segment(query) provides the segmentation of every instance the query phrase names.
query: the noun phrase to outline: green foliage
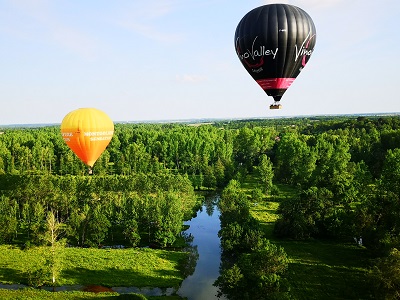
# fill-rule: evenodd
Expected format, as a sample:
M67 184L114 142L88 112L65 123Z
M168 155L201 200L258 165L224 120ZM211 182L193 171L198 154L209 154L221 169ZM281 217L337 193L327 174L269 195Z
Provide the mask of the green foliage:
M220 275L214 284L219 288L219 295L225 294L231 299L261 299L278 297L282 298L288 288L280 276L286 271L288 263L288 259L284 250L266 240L263 233L260 229L258 222L251 216L250 211L249 202L237 181L232 180L223 191L221 198L218 204L221 212L221 229L218 234L221 240L221 245L223 252L223 262Z
M68 244L79 246L86 246L97 247L103 243L136 245L140 242L164 247L173 243L180 232L184 220L190 217L197 200L190 182L186 176L167 174L137 174L129 176L56 176L52 175L40 176L30 176L0 175L0 208L3 213L0 217L0 222L7 222L0 230L0 238L9 242L18 238L19 242L39 245L44 241L40 238L46 233L46 216L49 211L54 212L58 221L65 224L65 234ZM48 185L52 188L50 193Z
M374 266L370 274L371 283L375 286L376 294L375 293L376 299L400 299L400 252L395 248L393 248L390 253L387 257L379 258L375 260Z
M380 188L381 188L385 191L393 193L400 196L400 148L388 151L384 162L382 171ZM400 147L400 144L397 145Z
M332 199L333 195L328 189L313 187L303 192L301 192L298 198L290 198L283 202L281 204L277 212L282 217L276 222L275 233L279 236L287 236L298 239L301 239L320 236L326 234L328 225L327 222L329 217L334 213L335 209Z
M271 161L268 156L262 154L261 159L258 168L258 170L260 174L262 183L264 184L264 189L268 194L271 190L273 185L273 180L274 174L273 169L273 165Z
M7 196L0 196L0 243L5 243L10 242L14 238L18 231L18 217L17 213L18 213L17 201L10 200Z
M283 298L283 294L288 291L288 283L279 276L285 273L288 267L288 260L287 255L283 248L267 242L263 249L251 252L250 254L243 254L240 258L238 264L243 275L242 280L244 280L243 286L252 287L251 289L246 289L246 291L241 293L243 295L241 299L264 299L268 294L268 298L278 297Z
M261 201L263 200L263 193L261 189L257 188L256 188L252 190L251 197L254 204L256 204Z
M276 164L277 172L277 177L284 182L294 184L305 184L309 181L316 166L316 153L308 146L307 141L308 137L299 135L298 133L292 132L288 132L283 135L278 144L276 154L277 166Z
M237 221L238 222L246 221L249 216L249 201L247 200L247 196L240 188L240 183L235 180L231 180L227 186L223 191L220 200L218 204L220 211L222 215L221 220L223 226L226 223Z
M355 217L358 222L360 235L364 237L364 244L378 255L382 255L386 256L392 248L400 248L400 208L399 204L400 196L400 190L399 186L400 174L398 168L400 168L400 149L394 150L389 150L386 156L383 166L382 174L374 189L371 190L368 196L357 208Z

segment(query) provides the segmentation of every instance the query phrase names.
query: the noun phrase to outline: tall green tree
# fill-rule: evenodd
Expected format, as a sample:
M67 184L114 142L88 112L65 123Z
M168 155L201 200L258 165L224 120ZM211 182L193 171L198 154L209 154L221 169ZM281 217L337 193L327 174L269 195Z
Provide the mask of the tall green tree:
M267 155L262 155L261 158L258 168L261 178L262 183L263 181L265 191L268 193L270 192L273 185L273 178L274 176L273 165L271 161Z
M298 239L306 239L312 237L317 237L326 236L328 229L328 220L335 212L336 208L333 203L333 194L328 189L324 188L312 187L300 193L298 197L290 198L281 203L277 212L280 216L275 225L274 231L277 235L282 236L290 237Z
M307 184L310 180L316 165L317 156L314 150L307 145L307 136L301 136L295 132L288 132L283 135L278 144L276 154L276 175L281 181L292 184Z
M62 264L64 257L64 252L65 242L59 239L62 233L62 224L57 220L53 212L48 212L46 220L46 230L44 234L44 239L47 244L50 248L48 255L47 262L51 275L51 282L54 287L57 279L62 269Z

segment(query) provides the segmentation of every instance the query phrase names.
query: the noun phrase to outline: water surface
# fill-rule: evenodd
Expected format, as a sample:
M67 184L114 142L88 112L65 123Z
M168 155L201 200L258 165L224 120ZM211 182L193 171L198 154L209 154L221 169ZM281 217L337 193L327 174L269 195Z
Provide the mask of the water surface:
M186 297L190 300L208 300L217 299L217 288L212 285L219 275L219 269L221 256L220 241L218 235L220 228L219 212L216 203L219 199L218 195L206 198L206 202L197 213L197 216L185 223L191 227L185 232L193 237L192 246L197 248L198 258L194 273L186 278L178 291L179 296Z

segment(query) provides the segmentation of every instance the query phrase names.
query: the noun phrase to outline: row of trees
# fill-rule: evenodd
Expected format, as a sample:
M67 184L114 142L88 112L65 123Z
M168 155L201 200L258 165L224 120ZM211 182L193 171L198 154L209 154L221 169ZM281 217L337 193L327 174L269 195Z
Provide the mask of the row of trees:
M177 237L181 232L183 221L191 216L193 209L197 202L191 183L187 177L165 173L156 174L138 174L127 176L60 176L52 175L34 176L0 175L0 243L18 243L39 245L45 242L44 237L47 231L47 219L49 211L63 227L63 235L67 240L68 244L76 246L89 246L96 247L102 244L119 244L135 246L142 245L151 245L163 247L173 244Z
M277 134L273 127L260 127L252 128L244 127L238 130L227 130L223 128L209 125L199 126L189 126L181 124L168 125L146 124L116 124L114 137L106 150L95 165L95 174L100 175L112 174L123 175L128 175L136 173L153 173L163 169L175 170L182 174L188 174L196 187L204 186L212 188L223 187L236 172L239 165L250 169L257 162L258 156L271 150L274 144L274 139ZM82 175L86 172L82 164L69 149L61 138L58 126L32 129L6 129L0 136L0 173L13 174L33 174Z
M283 248L272 243L265 237L257 222L250 214L250 201L245 193L241 190L239 182L232 180L223 191L218 205L221 213L221 229L218 234L221 240L222 256L220 271L220 275L214 284L219 288L219 295L227 295L230 300L241 299L284 299L288 294L289 287L287 281L280 276L284 274L288 267L288 260L287 255Z
M330 163L334 164L333 158L343 159L356 163L364 161L374 179L379 177L387 150L397 148L400 142L400 125L397 117L374 118L374 119L356 118L318 120L310 119L294 119L242 121L196 126L190 126L183 124L116 124L114 136L110 144L95 166L96 174L101 175L111 174L126 175L143 172L156 172L161 169L173 169L189 175L202 175L203 181L196 184L224 187L241 168L251 172L253 167L259 164L261 155L265 154L269 156L277 169L276 176L282 181L293 183L300 181L308 181L315 165L326 163L320 159L330 159ZM82 175L86 172L82 164L62 140L58 126L38 128L7 128L0 131L0 173L24 175L29 174ZM337 153L331 158L332 151Z

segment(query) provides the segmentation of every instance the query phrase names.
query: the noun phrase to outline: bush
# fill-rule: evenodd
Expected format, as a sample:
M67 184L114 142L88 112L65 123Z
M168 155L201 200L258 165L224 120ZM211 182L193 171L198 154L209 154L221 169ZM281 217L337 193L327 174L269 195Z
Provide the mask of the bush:
M370 276L372 284L375 286L376 296L375 294L376 299L400 299L400 251L395 248L393 248L389 255L383 258L379 258L375 260L375 265L371 271Z

